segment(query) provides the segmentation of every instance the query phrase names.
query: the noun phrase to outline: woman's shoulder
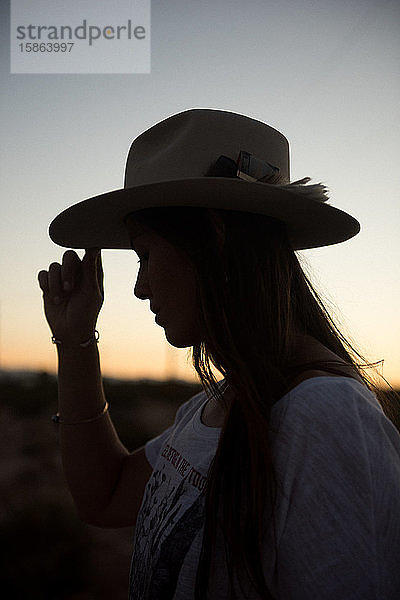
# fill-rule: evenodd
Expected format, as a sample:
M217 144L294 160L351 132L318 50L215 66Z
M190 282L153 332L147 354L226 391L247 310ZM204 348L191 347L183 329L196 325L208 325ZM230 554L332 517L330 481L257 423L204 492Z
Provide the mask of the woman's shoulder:
M358 379L344 375L337 375L315 370L307 372L296 383L289 392L282 397L281 401L300 401L306 398L322 398L343 399L349 396L362 398L375 405L379 405L376 395L369 389L365 383Z
M384 464L393 461L399 464L400 452L400 434L394 425L385 415L374 393L364 384L349 377L321 376L306 379L292 389L274 405L271 415L270 431L277 462L283 471L288 470L288 464L293 464L293 474L309 465L311 471L318 472L321 477L330 463L344 466L355 462L378 465L381 470Z
M318 424L320 429L332 425L337 425L339 419L343 427L345 421L380 419L385 417L377 398L373 392L363 383L351 377L332 375L319 375L317 373L313 376L307 377L301 381L287 393L274 405L271 416L271 421L274 426L285 424L298 428L307 427L311 423Z

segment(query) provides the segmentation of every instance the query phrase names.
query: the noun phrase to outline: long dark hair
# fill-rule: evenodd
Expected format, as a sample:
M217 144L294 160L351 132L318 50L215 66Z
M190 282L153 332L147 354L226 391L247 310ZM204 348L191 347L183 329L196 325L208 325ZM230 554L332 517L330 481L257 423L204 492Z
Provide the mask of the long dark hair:
M296 340L305 335L312 336L346 363L379 398L387 415L394 420L378 387L364 372L367 362L342 334L333 321L316 291L301 267L299 260L290 243L283 223L266 216L234 211L184 207L139 210L134 217L189 255L195 266L198 278L199 320L203 340L192 348L192 363L204 388L224 404L223 392L212 371L212 366L216 367L235 394L232 402L226 406L227 415L222 430L216 455L211 465L206 489L204 538L197 576L196 595L197 600L205 598L212 570L218 530L223 533L232 599L239 586L253 587L263 599L273 598L264 577L262 562L262 547L266 521L273 522L276 491L271 444L268 432L272 407L290 388L290 383L297 374L310 368L328 369L333 366L321 361L312 365L294 363Z

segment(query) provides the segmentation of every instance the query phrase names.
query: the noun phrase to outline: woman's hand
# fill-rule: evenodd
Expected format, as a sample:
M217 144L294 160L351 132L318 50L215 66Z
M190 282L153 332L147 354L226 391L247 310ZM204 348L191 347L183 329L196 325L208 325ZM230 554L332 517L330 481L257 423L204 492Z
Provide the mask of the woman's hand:
M38 277L39 285L43 292L44 307L46 318L54 337L64 343L82 343L94 335L98 315L104 300L103 279L103 274L100 249L88 249L81 260L75 251L69 250L63 254L62 264L52 263L47 271L43 270L39 272Z

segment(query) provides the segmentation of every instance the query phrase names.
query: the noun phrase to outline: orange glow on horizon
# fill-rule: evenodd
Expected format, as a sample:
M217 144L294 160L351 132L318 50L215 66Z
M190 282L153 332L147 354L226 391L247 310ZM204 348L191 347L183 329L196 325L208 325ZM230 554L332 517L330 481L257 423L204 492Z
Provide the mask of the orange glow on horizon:
M136 362L133 367L134 361L128 358L122 364L120 358L108 353L106 348L99 348L100 352L101 365L103 377L108 377L128 380L145 379L161 381L170 379L174 379L191 382L199 382L198 377L187 356L188 349L177 349L167 346L167 355L161 353L149 361L149 356L144 356L141 363ZM51 343L47 347L37 343L31 345L29 355L17 345L9 347L6 355L3 354L0 368L6 370L20 370L46 372L56 375L57 369L57 360L56 351ZM384 377L394 389L400 389L400 380L397 369L389 369L385 360L385 366L383 371L379 368L376 374L373 369L367 369L366 374L372 378L375 384L384 389L390 389L380 375ZM218 380L222 377L218 372L213 370Z

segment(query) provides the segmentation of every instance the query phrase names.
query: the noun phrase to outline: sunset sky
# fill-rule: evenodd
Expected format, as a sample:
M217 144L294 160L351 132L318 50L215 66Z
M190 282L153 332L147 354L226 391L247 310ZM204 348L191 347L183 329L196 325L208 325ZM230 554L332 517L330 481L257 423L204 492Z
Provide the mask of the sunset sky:
M329 186L331 204L354 215L361 223L361 233L340 245L301 252L312 278L338 323L369 361L384 360L383 375L394 386L400 387L400 278L399 81L400 47L399 29L400 5L396 0L302 1L240 1L153 0L151 16L151 74L70 74L62 75L10 74L9 31L9 3L1 1L1 141L0 368L56 370L56 352L43 314L41 292L36 281L38 271L61 259L63 251L48 238L48 223L65 207L91 196L122 187L126 157L132 140L151 125L175 113L191 108L215 108L242 113L267 123L281 131L290 140L292 180L308 176ZM136 255L130 251L103 251L106 299L98 324L103 374L116 377L193 378L193 371L186 361L187 350L177 350L169 346L146 303L132 296L138 266Z

